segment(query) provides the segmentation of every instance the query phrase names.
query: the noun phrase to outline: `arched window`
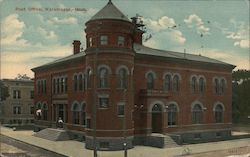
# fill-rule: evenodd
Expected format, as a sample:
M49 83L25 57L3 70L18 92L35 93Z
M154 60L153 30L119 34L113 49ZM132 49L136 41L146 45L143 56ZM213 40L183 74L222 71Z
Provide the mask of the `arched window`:
M197 92L196 91L196 81L197 81L196 77L192 77L191 84L191 88L193 93Z
M205 83L204 78L201 77L199 80L199 92L203 93L205 89Z
M82 91L83 89L83 75L81 74L79 74L78 79L79 90Z
M127 83L128 85L127 80L127 73L126 69L122 68L123 69L120 69L118 73L119 77L118 84L118 88L128 89L127 88Z
M223 121L223 109L222 105L218 104L218 106L217 104L214 111L215 121L217 123L222 123Z
M216 78L214 81L215 85L214 83L214 86L215 90L214 88L216 94L219 94L219 80Z
M180 80L178 75L175 75L173 79L173 91L177 92L178 90L179 92L179 80Z
M153 73L149 73L147 76L147 89L154 89L154 77Z
M174 104L170 104L168 107L168 125L170 126L177 125L177 106Z
M77 77L77 75L74 75L74 81L73 79L74 87L74 91L77 91L78 82Z
M60 90L60 78L57 78L56 81L56 93L59 94Z
M164 90L166 91L170 91L171 87L171 75L165 75L164 82Z
M162 112L162 108L161 105L157 104L155 104L152 108L152 112Z
M225 80L223 79L221 79L220 84L220 93L223 94L225 90Z
M108 86L108 69L103 67L99 69L99 88L107 88Z
M79 124L80 120L80 115L79 104L78 103L74 103L72 107L73 116L72 121L73 124Z
M192 123L195 124L201 124L202 122L202 109L201 105L197 104L195 104L192 110Z

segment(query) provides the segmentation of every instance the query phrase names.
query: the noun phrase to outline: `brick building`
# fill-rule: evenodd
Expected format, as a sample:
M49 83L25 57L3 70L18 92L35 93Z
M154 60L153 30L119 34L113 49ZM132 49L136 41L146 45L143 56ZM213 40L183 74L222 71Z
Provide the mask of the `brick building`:
M136 144L153 145L158 142L152 138L152 133L167 134L179 143L205 141L216 139L224 139L231 135L231 73L234 66L217 60L198 55L153 49L142 45L143 25L137 18L128 19L110 0L107 5L86 22L86 49L82 52L80 48L81 43L77 40L73 42L73 54L64 58L55 61L32 69L35 73L35 102L37 109L42 109L43 118L34 122L37 131L44 128L56 126L56 122L60 116L64 122L64 129L78 136L84 136L87 148L92 148L96 137L97 148L114 150L123 149L123 144L126 140L127 148L131 148Z
M9 95L6 99L6 100L0 102L0 121L2 125L9 126L17 127L18 126L24 126L33 125L34 117L34 107L33 103L34 93L34 82L31 80L27 80L7 79L2 79L3 84L8 88Z

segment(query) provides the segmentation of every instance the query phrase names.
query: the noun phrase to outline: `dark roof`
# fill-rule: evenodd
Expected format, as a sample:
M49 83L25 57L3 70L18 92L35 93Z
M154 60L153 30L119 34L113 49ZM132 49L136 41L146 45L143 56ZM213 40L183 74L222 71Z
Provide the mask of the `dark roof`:
M194 61L206 63L218 64L222 65L231 66L233 69L235 66L218 60L210 58L204 56L191 54L187 53L182 53L178 52L168 51L163 50L155 49L138 44L134 44L134 49L136 54L146 55L162 57L164 58L179 59L187 61ZM87 54L84 52L79 52L81 53L71 55L54 61L40 66L32 69L33 70L34 70L48 66L51 66L69 61L76 59L78 59L85 56Z
M169 51L162 50L150 48L139 44L134 44L134 49L137 54L141 54L148 55L164 57L176 59L183 59L193 61L203 62L219 64L227 65L231 65L230 64L214 59L199 55L190 54L188 53L184 53ZM232 64L231 66L233 66Z
M110 0L105 7L104 5L104 8L103 8L92 17L89 21L93 20L106 19L113 19L126 21L130 22L130 20L115 6Z

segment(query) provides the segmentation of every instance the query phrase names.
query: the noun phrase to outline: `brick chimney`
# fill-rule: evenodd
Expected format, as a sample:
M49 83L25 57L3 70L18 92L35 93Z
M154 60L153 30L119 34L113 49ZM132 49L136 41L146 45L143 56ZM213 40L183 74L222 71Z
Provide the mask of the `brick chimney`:
M76 54L80 52L80 48L81 42L78 40L74 40L72 44L73 44L73 53Z

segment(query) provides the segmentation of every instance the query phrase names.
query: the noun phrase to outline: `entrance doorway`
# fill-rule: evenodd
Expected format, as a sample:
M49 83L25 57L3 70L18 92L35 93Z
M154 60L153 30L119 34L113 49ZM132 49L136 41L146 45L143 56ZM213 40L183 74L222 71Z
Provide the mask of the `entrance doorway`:
M152 109L152 120L151 125L152 123L151 127L152 125L152 133L162 133L162 108L160 104L155 104Z
M58 109L58 120L59 118L60 116L62 120L65 121L64 116L64 105L62 104L57 105L59 106Z

